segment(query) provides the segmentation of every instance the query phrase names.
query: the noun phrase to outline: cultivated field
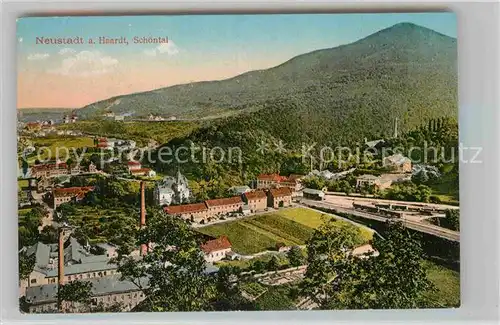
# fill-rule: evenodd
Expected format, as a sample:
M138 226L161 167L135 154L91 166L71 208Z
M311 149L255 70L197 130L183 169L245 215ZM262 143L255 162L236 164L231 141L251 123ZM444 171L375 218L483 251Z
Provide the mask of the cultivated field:
M28 162L33 163L36 159L43 160L57 159L56 155L58 152L60 160L64 160L74 156L74 150L81 148L94 147L94 142L93 138L89 137L82 137L54 136L55 137L37 138L33 138L33 143L38 150L40 150L39 155L32 155L28 156ZM42 150L40 148L46 148Z
M303 208L291 208L234 221L209 226L197 229L202 233L213 236L227 235L233 246L233 250L241 254L252 254L263 251L275 249L277 243L283 243L286 245L304 245L307 240L312 234L315 228L319 227L325 218L332 218L331 216L325 215L320 212ZM366 242L372 238L372 233L365 229L360 228L360 234L364 241ZM339 220L337 222L340 227L355 227L347 222Z

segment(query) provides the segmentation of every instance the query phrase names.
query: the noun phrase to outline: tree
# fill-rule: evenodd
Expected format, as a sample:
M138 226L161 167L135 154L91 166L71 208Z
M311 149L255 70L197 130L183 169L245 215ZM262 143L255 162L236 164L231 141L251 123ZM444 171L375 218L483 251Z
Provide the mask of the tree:
M280 263L279 259L277 255L273 255L272 257L267 264L267 269L271 271L276 271L279 269Z
M332 301L337 301L336 297L340 294L336 287L335 279L341 277L344 272L348 272L346 261L346 252L362 242L361 233L359 229L350 224L343 226L338 226L334 218L324 218L321 226L315 230L307 243L307 261L308 267L306 271L304 280L301 285L301 290L304 295L308 296L320 306L323 307L327 305Z
M58 240L58 231L55 227L51 225L46 225L42 230L39 237L40 241L46 244L56 243Z
M65 308L66 303L71 302L80 304L84 309L90 305L90 300L92 296L92 283L88 281L74 281L63 285L60 287L58 292L57 297L61 302L63 312L65 311L66 307Z
M441 226L454 230L459 231L460 229L459 221L460 217L460 211L457 209L449 209L445 211L445 217L441 222Z
M238 278L239 270L237 267L227 266L221 266L217 274L215 286L217 293L212 302L213 309L216 311L241 310L252 310L252 304L242 296Z
M311 298L319 303L321 308L328 309L403 309L416 308L427 305L424 294L433 287L427 278L426 271L422 263L423 252L420 242L415 238L398 222L388 222L386 231L383 233L384 239L375 236L372 247L379 252L379 256L369 255L365 258L359 258L346 254L339 254L334 251L326 252L323 265L313 264L308 267L305 280L307 293ZM318 245L323 248L326 242L320 238ZM310 284L314 284L321 290L313 290ZM328 256L336 256L335 260Z
M290 263L290 265L296 267L302 265L304 261L304 256L302 250L299 246L294 246L288 251L287 256L287 257Z
M128 280L136 284L144 293L146 297L142 310L147 311L195 311L210 310L216 291L213 279L206 271L204 256L200 248L198 238L190 227L181 219L155 212L149 218L147 227L141 230L138 237L138 244L155 243L146 256L139 260L123 256L119 257L120 266L118 270L123 280ZM145 278L149 279L149 285L145 288L140 281Z
M23 250L18 253L19 265L19 276L20 280L25 280L29 278L29 276L33 270L36 262L36 258L34 253L30 256L28 256L24 250Z

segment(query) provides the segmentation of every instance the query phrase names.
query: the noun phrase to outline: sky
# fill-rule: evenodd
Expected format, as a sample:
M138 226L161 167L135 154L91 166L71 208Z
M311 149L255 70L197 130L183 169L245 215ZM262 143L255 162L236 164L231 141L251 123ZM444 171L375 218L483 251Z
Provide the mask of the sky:
M18 70L18 108L57 107L78 108L97 101L115 96L196 81L217 80L228 78L251 70L271 68L297 55L320 49L333 47L353 42L377 31L401 22L411 22L456 38L456 16L452 13L384 13L380 14L300 14L278 15L190 15L166 16L39 17L20 18L17 22ZM36 44L42 37L51 39L58 38L82 38L84 44ZM158 37L168 38L168 43L160 44L134 43L134 37ZM98 44L98 37L127 39L128 44ZM88 44L89 39L96 40L95 44Z

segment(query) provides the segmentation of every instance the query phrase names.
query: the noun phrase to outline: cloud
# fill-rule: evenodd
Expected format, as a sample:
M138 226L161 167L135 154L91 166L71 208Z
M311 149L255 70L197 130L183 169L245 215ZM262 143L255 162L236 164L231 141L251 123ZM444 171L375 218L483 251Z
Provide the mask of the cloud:
M148 49L144 50L144 54L148 56L156 56L157 53L157 49L155 48L151 49Z
M36 53L28 55L27 59L31 61L39 60L43 60L47 59L50 55L47 53Z
M64 48L62 49L58 52L59 54L60 55L75 54L77 51L73 49L69 48Z
M98 51L81 51L63 59L59 68L48 71L54 73L69 76L79 76L84 77L103 74L113 71L118 65L119 61L115 58L105 55Z
M169 40L169 42L167 43L163 43L154 48L144 50L143 53L148 56L155 56L161 54L165 54L170 56L175 55L179 53L179 49L176 44Z

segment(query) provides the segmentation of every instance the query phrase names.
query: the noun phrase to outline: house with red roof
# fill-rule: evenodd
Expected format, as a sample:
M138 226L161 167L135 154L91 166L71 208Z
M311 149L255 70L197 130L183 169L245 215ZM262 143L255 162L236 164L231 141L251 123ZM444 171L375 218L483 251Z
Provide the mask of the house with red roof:
M255 191L247 192L242 195L243 201L244 199L245 204L247 204L250 211L252 213L260 211L264 211L267 207L267 196L265 192L261 190L257 190Z
M128 164L127 165L129 172L132 172L134 170L138 170L142 169L142 166L140 162L136 161L130 161L126 163Z
M208 213L209 217L223 216L229 213L236 212L241 212L243 205L243 199L239 196L233 196L235 197L217 199L207 200L206 199L205 203L208 209Z
M77 187L63 188L59 188L53 189L52 193L53 203L53 207L56 208L63 203L69 202L74 199L78 201L84 198L86 193L94 190L94 187Z
M270 189L267 193L268 202L268 206L275 208L286 207L290 206L292 201L292 191L290 188L286 187L282 187L280 188Z
M302 175L292 174L288 176L281 176L277 174L262 174L257 177L257 189L267 189L283 187L288 187L294 192L298 192L302 187L301 179L305 176Z
M138 169L129 169L130 174L133 176L143 176L152 177L156 176L156 172L148 168L140 168Z
M205 203L191 203L193 204L188 204L173 206L168 206L164 208L165 213L171 215L178 216L186 220L190 220L194 222L200 222L201 220L205 220L208 216L208 209Z
M67 164L62 162L55 162L57 163L52 163L40 164L34 165L31 169L31 175L35 178L46 177L50 177L70 174L70 171Z
M232 251L232 245L227 236L221 236L216 239L208 241L201 245L201 248L205 255L205 260L210 263L216 262L226 258L227 254Z

